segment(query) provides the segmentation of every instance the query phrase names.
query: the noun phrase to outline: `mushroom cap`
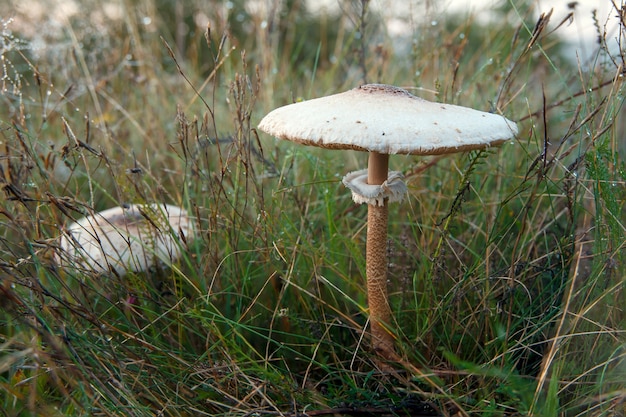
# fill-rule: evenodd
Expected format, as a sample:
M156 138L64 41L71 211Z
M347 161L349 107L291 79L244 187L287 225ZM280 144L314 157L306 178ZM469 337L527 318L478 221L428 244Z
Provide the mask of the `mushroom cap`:
M139 204L125 207L115 207L80 219L67 227L59 242L59 250L55 255L57 262L62 265L72 266L99 273L106 273L113 270L122 277L129 271L138 272L147 270L157 262L162 262L168 265L181 256L183 244L180 235L192 239L195 235L194 226L186 211L179 207L166 204Z
M427 155L451 153L494 146L514 137L518 131L516 124L503 116L454 105L431 102L414 96L404 89L382 84L368 84L342 93L283 106L272 111L260 121L259 129L276 137L308 145L336 149L349 149L387 154L416 154Z

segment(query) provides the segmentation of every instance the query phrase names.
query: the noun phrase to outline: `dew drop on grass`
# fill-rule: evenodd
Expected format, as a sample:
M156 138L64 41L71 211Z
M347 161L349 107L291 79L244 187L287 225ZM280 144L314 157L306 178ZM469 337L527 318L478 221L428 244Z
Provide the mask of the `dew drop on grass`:
M147 26L151 24L152 20L149 16L144 16L142 19L142 24L145 26Z

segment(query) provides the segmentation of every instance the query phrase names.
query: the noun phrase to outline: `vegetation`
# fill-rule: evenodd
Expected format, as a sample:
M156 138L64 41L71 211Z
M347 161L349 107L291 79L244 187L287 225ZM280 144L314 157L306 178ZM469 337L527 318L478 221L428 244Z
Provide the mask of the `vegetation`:
M31 26L36 13L16 4L1 12L0 31L0 406L3 416L36 415L346 415L617 416L626 413L625 212L626 178L623 111L625 52L608 48L613 36L625 40L624 9L612 11L622 17L617 35L604 33L604 22L596 18L599 43L591 60L575 64L564 58L559 34L565 24L547 11L538 19L531 4L504 3L495 22L483 25L469 16L446 16L415 2L405 18L393 20L368 1L343 2L338 12L314 13L298 0L280 2L127 0L119 3L84 0L76 13L59 7ZM390 285L394 335L402 361L385 364L368 349L364 271L365 207L355 206L340 180L346 172L366 166L364 153L324 151L278 141L255 130L256 123L271 109L290 102L347 90L366 81L405 86L424 98L498 112L519 123L519 138L499 149L433 158L397 157L390 162L408 178L409 200L390 207ZM56 265L53 256L65 225L87 214L123 203L164 202L184 206L194 217L199 234L176 265L121 277ZM390 23L401 24L406 33L390 36Z

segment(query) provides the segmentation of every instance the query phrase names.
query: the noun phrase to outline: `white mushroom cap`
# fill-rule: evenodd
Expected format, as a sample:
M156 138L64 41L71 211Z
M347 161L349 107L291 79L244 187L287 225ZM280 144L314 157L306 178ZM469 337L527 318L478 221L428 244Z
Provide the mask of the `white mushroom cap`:
M263 131L279 138L314 146L338 149L350 149L388 154L442 154L482 148L499 144L513 137L518 131L516 124L502 116L459 106L430 102L414 96L405 90L397 87L379 84L368 84L343 93L292 104L275 109L263 118L258 127Z
M129 271L145 271L154 265L157 260L168 265L181 256L181 234L186 240L195 237L195 229L185 210L176 206L164 204L151 204L147 205L132 205L128 207L115 207L83 218L68 226L59 243L60 251L55 254L58 264L73 266L100 273L105 273L113 270L122 277Z

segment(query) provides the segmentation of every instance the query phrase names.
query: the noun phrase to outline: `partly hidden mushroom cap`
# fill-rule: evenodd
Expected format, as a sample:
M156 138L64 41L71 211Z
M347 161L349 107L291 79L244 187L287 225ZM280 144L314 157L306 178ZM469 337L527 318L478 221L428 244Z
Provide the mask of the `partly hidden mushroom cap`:
M186 240L195 237L195 229L185 210L176 206L165 204L147 204L112 208L83 218L68 226L59 243L60 250L55 254L57 263L85 269L98 273L106 273L113 270L122 277L129 271L146 271L158 261L168 265L181 256L181 248Z
M417 97L398 87L380 84L367 84L343 93L291 104L275 109L263 118L258 127L263 131L279 138L314 146L337 149L349 149L387 154L420 154L425 155L442 154L482 148L499 144L513 137L518 131L516 124L503 116L454 105L431 102Z

